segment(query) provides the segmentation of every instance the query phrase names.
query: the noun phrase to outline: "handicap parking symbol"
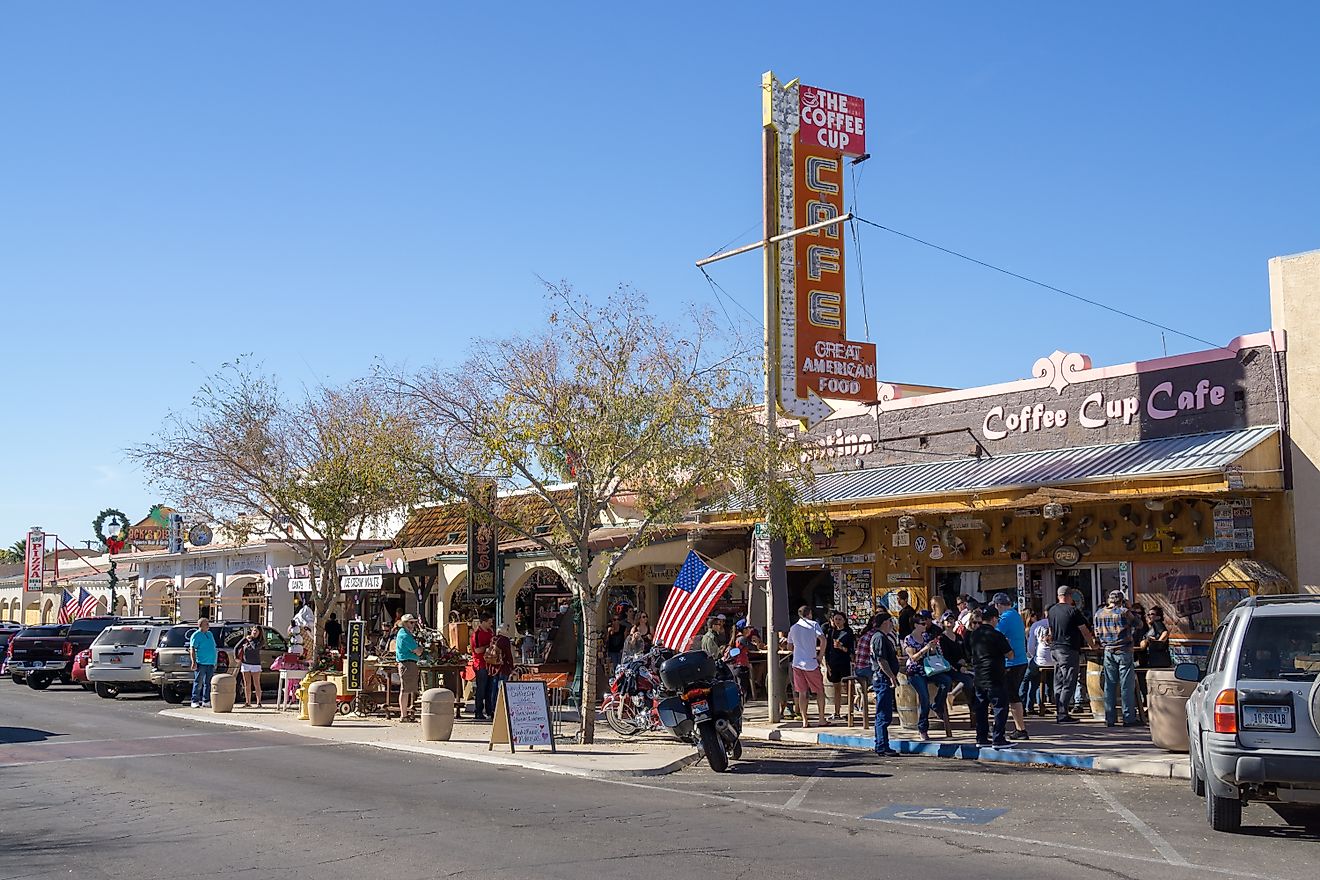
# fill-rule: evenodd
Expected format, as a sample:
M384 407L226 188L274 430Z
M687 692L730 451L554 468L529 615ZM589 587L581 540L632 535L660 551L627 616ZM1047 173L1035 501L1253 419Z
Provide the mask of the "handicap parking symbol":
M987 824L1008 811L1003 809L895 804L861 817L866 819L918 822L933 824Z

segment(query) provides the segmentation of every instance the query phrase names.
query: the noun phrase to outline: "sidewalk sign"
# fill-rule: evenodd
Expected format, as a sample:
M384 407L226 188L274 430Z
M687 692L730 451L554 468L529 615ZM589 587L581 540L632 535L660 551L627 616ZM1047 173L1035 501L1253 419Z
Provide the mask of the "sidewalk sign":
M508 744L511 752L515 752L518 745L532 748L538 745L549 746L552 752L556 750L551 726L548 694L545 681L503 681L500 685L488 747L488 752L497 744Z

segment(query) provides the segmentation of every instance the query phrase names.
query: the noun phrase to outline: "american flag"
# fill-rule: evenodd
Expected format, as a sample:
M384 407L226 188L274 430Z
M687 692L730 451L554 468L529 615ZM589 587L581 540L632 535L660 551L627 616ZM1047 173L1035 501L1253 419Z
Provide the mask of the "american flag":
M67 590L61 590L61 603L57 618L58 623L63 624L72 622L76 609L73 597Z
M95 615L97 602L95 597L84 588L80 588L79 593L79 599L74 612L75 618L88 617Z
M715 603L735 577L732 573L715 571L704 564L694 551L690 551L669 594L656 627L654 639L656 643L679 650L683 649L704 621Z

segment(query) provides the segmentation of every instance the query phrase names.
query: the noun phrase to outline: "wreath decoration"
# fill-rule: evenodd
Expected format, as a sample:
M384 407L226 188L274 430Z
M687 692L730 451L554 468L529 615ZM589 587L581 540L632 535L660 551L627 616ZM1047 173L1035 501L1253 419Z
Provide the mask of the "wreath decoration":
M126 543L129 525L129 521L126 515L117 509L107 508L99 513L93 522L93 531L96 536L112 555L122 551ZM116 519L120 525L119 530L113 534L106 534L104 530L107 522L112 519Z

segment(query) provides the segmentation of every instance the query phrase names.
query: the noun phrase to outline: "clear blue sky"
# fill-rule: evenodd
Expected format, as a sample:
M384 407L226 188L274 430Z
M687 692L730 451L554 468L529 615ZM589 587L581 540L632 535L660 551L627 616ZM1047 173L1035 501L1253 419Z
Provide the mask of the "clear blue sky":
M775 4L603 4L583 13L577 4L12 2L0 9L0 289L9 327L2 364L8 420L0 440L0 544L36 523L80 541L103 506L141 517L156 499L124 461L122 449L148 436L223 360L251 351L293 384L339 380L367 372L373 359L452 362L473 337L529 329L541 313L538 275L599 292L625 281L646 292L660 311L715 301L693 262L759 222L759 75L765 70L866 98L872 159L864 165L856 203L864 216L1217 341L1268 327L1266 259L1320 246L1320 70L1314 59L1320 15L1312 4L928 4L782 5L772 21L760 12ZM1110 364L1161 353L1159 333L872 230L862 230L869 322L885 378L964 386L1025 376L1034 358L1062 347ZM749 255L712 272L733 296L759 315L759 260ZM850 335L864 338L859 280L850 253ZM1200 346L1171 336L1170 352Z

